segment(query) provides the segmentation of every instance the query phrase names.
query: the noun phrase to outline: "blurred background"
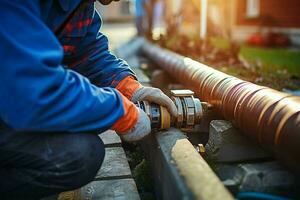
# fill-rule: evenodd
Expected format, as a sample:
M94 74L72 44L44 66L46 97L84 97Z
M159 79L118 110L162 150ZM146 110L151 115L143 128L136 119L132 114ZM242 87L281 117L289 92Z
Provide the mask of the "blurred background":
M97 8L104 22L101 31L109 37L111 50L117 49L116 53L120 56L125 51L134 52L127 49L133 48L136 37L142 37L155 44L205 64L218 70L250 82L265 86L296 95L300 96L300 0L155 0L122 0L111 3L108 7L97 4ZM241 191L250 191L267 192L279 195L292 196L292 189L299 196L299 176L287 175L285 168L283 174L277 162L268 163L270 158L249 160L247 150L246 157L228 167L227 166L216 172L225 185L235 194ZM173 84L163 72L158 70L159 66L155 66L143 55L137 52L138 55L124 56L128 62L133 67L139 78L146 79L146 83L150 82L153 86L161 88L166 93L173 87L180 87L180 85ZM142 199L155 199L155 193L153 183L153 176L149 172L152 164L141 155L141 150L126 151L129 158L129 162ZM206 143L202 137L210 134L208 129L204 135L188 134L189 139L193 144ZM211 162L209 166L215 169L220 166L218 162ZM243 174L245 169L249 175ZM271 177L270 179L261 177ZM252 177L248 179L244 177Z
M104 22L102 32L106 33L110 39L112 50L135 36L141 36L161 46L209 65L221 71L252 82L299 95L300 83L300 0L294 0L211 0L122 0L106 6L97 5Z

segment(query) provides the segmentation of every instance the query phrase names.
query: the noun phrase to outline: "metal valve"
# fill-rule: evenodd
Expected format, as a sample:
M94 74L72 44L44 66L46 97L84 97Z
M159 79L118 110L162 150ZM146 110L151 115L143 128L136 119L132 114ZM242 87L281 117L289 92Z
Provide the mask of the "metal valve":
M146 101L140 101L135 104L143 110L144 110L150 119L152 129L158 130L163 129L167 129L173 126L187 132L192 131L196 124L200 124L202 118L205 112L204 113L203 105L206 105L206 103L201 103L199 99L194 97L194 92L190 90L171 90L171 98L175 104L178 110L178 117L175 118L170 115L166 108L154 103L150 103Z

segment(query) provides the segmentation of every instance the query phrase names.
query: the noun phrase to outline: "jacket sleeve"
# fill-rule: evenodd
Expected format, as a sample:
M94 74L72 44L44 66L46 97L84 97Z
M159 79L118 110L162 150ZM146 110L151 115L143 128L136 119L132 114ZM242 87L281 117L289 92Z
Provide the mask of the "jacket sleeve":
M66 65L88 78L90 81L99 86L105 86L116 87L121 80L128 76L131 76L136 79L134 73L125 61L117 57L109 51L108 40L106 36L100 32L100 29L102 22L101 18L94 6L90 13L85 13L91 15L92 21L90 25L86 27L83 27L81 31L77 31L79 35L74 35L73 32L69 37L67 33L62 40L66 45L68 47L74 47L72 52L65 52L65 59ZM75 42L80 38L80 43ZM83 30L86 28L88 30ZM71 22L75 24L77 23Z
M91 84L88 79L75 72L65 69L60 65L63 57L63 51L59 43L53 33L48 29L40 18L40 10L39 1L35 0L25 1L0 0L0 36L1 40L0 53L1 62L0 73L0 115L2 120L14 129L19 130L58 131L80 132L83 131L98 130L102 131L111 127L124 113L124 109L122 103L122 96L115 89L109 88L99 88Z

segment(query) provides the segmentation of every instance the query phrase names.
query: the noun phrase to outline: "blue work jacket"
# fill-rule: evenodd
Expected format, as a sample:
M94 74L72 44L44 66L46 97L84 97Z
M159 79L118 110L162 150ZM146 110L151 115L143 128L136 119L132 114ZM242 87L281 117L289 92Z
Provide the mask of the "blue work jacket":
M0 130L7 129L21 131L57 131L78 132L95 130L102 131L110 128L124 113L120 94L113 88L121 80L128 75L135 76L127 64L110 53L107 38L99 30L101 26L101 19L94 7L94 1L67 0L0 0L0 58L1 62L0 73Z

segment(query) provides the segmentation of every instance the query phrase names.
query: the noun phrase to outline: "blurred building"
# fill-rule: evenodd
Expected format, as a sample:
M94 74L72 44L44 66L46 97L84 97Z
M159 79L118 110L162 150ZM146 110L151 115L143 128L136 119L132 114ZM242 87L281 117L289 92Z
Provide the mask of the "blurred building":
M102 17L103 20L109 22L114 22L129 21L133 20L134 16L134 11L133 6L134 0L122 0L118 2L113 2L109 5L104 6L97 2L96 5L97 9L100 13Z
M259 31L271 31L284 33L290 36L293 43L300 45L300 0L236 0L235 11L236 15L235 17L233 29L233 37L239 40L242 40L249 36L249 34Z
M252 34L256 32L265 32L269 31L285 33L289 36L294 44L300 45L300 0L225 0L207 0L208 5L207 8L207 29L208 35L216 35L224 37L229 37L239 41L243 41ZM180 5L180 8L176 8L177 12L181 12L182 19L180 31L183 33L192 34L199 33L200 29L200 24L201 0L190 0L188 4L183 0L166 0L167 4L167 19L172 19L172 14L174 14L174 7Z

